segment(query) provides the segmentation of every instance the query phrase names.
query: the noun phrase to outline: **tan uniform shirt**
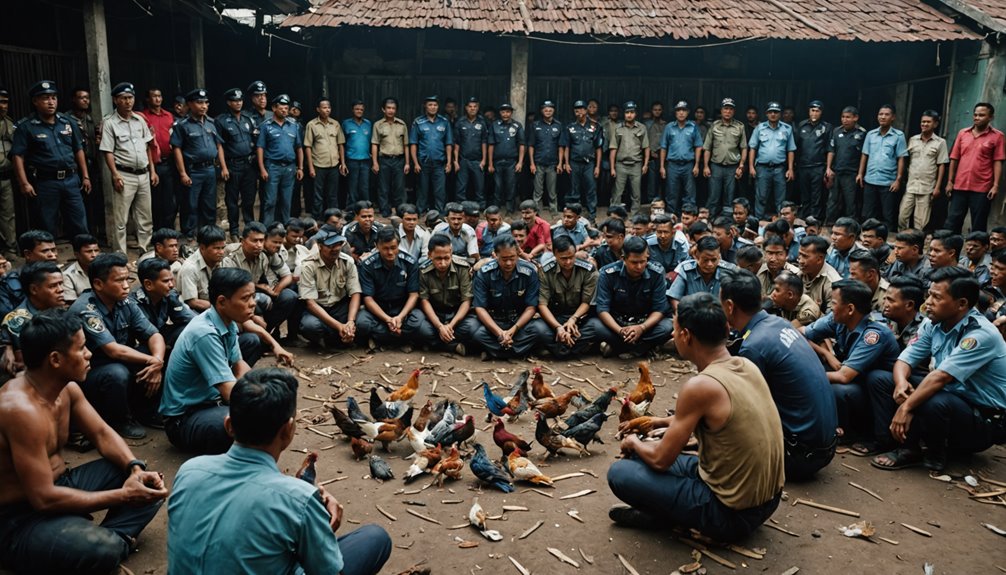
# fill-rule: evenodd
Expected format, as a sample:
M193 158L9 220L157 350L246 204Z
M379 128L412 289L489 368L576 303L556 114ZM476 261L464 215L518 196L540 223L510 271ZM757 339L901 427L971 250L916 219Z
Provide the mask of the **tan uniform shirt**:
M222 261L221 267L226 268L235 268L242 269L249 272L252 277L252 281L257 284L261 282L266 273L269 268L269 257L264 251L255 258L249 261L238 243L237 248L227 254Z
M301 300L314 300L323 307L329 307L335 305L343 299L361 292L361 288L357 269L352 257L341 251L339 257L331 266L326 266L320 255L314 254L303 260L299 284L299 295Z
M665 128L668 122L662 118L658 121L654 121L649 125L647 130L648 140L651 142L659 142L661 139ZM659 147L652 147L649 152L651 156L655 158L659 156Z
M791 311L781 310L781 315L785 320L791 321L797 320L803 326L809 325L821 317L821 309L807 294L803 294L795 309Z
M756 274L761 284L762 290L762 297L767 299L773 290L775 277L771 273L766 264L763 263L757 274ZM798 267L788 262L784 264L782 271L788 271L800 277L800 271Z
M345 144L345 137L339 122L331 118L326 122L322 122L320 118L315 118L308 122L305 128L304 145L310 149L312 165L316 168L331 168L336 167L340 164L339 146Z
M179 285L181 298L184 303L192 299L199 299L209 301L209 283L211 275L215 268L210 268L203 259L201 252L197 251L182 265L179 274Z
M616 162L630 165L643 162L643 150L649 148L649 140L646 127L637 121L630 127L623 122L618 124L613 131L613 137L610 142L609 149L616 149Z
M842 279L841 275L828 263L824 263L822 268L818 275L813 278L809 278L805 275L801 275L804 282L804 293L810 297L823 310L829 310L832 296L832 283Z
M742 151L747 149L747 140L744 125L735 119L727 124L721 120L716 120L706 134L703 146L704 151L711 153L710 164L733 165L740 163Z
M179 258L170 264L171 271L173 275L176 286L180 286L180 280L179 282L181 268L185 261L183 258ZM137 261L138 263L156 257L156 253L152 250L141 255Z
M64 298L67 302L71 302L79 298L84 291L91 288L89 278L87 273L83 271L78 262L74 261L62 269Z
M874 292L871 304L873 311L881 313L883 312L884 302L884 298L890 285L887 279L881 277L877 290Z
M373 124L371 143L378 145L378 154L382 156L397 156L404 155L407 148L408 150L408 127L404 121L396 117L393 122L388 122L384 117Z
M546 305L555 316L571 316L582 303L590 304L593 300L598 279L598 272L592 264L586 261L577 259L574 264L571 275L568 279L564 276L555 259L551 258L539 270L540 285L539 290L539 305Z
M152 133L146 121L141 115L133 113L128 119L121 116L116 112L104 118L102 126L102 137L99 147L100 152L113 152L115 165L141 170L147 168L149 163L148 146L153 139Z
M0 118L0 172L6 172L13 169L13 165L8 156L13 144L12 140L15 127L12 121L9 117L4 116Z
M442 279L436 270L432 260L425 259L420 269L419 282L420 288L419 295L421 299L428 300L437 313L446 315L456 311L463 301L471 301L473 297L472 289L471 267L464 257L452 256L452 262L445 275Z
M950 163L945 139L933 134L928 141L923 141L920 133L911 137L908 143L909 163L906 193L920 195L931 194L938 183L936 179L939 165Z

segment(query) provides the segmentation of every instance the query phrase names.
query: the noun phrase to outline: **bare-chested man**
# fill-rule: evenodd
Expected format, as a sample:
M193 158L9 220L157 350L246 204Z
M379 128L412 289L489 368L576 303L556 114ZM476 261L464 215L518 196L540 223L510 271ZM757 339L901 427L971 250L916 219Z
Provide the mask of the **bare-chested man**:
M102 420L85 398L77 382L85 380L91 355L86 346L80 316L55 309L36 314L23 328L20 335L26 371L0 388L0 567L20 572L45 573L115 573L134 545L138 535L154 516L169 493L160 474L145 470L146 464L136 458L121 437ZM68 466L59 452L67 442L71 421L96 447L103 458L75 467ZM89 514L108 509L100 526L93 523Z

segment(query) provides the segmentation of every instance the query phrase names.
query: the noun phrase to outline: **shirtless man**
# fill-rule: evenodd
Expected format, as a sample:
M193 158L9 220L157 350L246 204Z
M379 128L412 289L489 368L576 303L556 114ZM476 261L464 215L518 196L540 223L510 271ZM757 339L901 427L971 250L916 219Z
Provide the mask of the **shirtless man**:
M140 532L150 522L169 493L160 474L146 470L146 464L136 458L121 437L101 419L85 398L77 382L85 380L91 355L86 346L80 316L55 309L36 314L20 332L26 371L0 388L0 567L18 572L49 573L115 573L134 545ZM71 421L96 447L103 458L70 468L59 453L67 441ZM105 509L109 510L100 526L93 524L89 514Z

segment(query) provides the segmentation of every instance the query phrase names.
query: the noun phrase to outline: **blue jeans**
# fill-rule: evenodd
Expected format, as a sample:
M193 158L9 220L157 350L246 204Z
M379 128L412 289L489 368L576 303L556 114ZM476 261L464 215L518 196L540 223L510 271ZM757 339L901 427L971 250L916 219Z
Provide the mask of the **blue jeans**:
M189 187L188 194L186 225L183 231L186 235L193 235L196 229L205 225L215 225L216 185L216 169L212 166L187 172L193 184Z
M420 341L434 349L451 350L456 344L461 343L466 345L472 345L474 331L481 325L476 315L472 312L457 323L454 330L455 339L450 342L444 342L440 337L439 332L426 317L418 330ZM438 318L442 323L446 324L453 320L455 313L437 313Z
M379 195L378 206L382 215L386 217L390 215L392 208L396 210L406 200L405 191L405 177L404 170L405 160L404 156L379 156Z
M516 176L515 169L516 161L512 159L501 159L494 161L494 171L495 195L492 204L497 206L502 209L506 209L512 212L516 210Z
M786 191L785 166L781 165L771 167L766 164L757 164L756 169L756 186L755 217L760 220L772 214L778 213L780 204L785 200Z
M55 238L59 236L59 223L61 206L64 231L71 236L89 233L87 218L81 188L81 181L78 175L74 175L62 180L40 180L32 182L37 195L35 200L37 204L42 228L51 233Z
M370 200L369 189L371 162L369 158L362 160L347 159L348 179L348 190L347 194L348 202L351 205L356 202L364 200Z
M480 164L480 160L472 160L461 158L459 161L459 169L457 175L457 193L456 198L460 201L468 200L477 202L482 210L485 208L484 188L485 183L483 170Z
M446 183L445 160L421 160L421 170L418 175L419 185L417 197L418 210L422 215L429 209L436 209L443 215L444 206L446 202ZM432 205L430 202L432 194Z
M228 162L230 175L225 185L225 196L230 232L236 236L239 232L239 204L240 206L240 214L244 220L245 225L254 220L254 206L256 191L257 172L253 165L246 160L236 160Z
M595 163L593 159L587 162L579 159L571 161L571 184L570 193L566 199L565 204L580 203L586 208L588 218L592 221L596 218L597 198L596 180L594 178L594 169Z
M616 497L638 510L651 514L661 523L670 527L695 528L704 535L721 542L736 541L750 534L773 514L779 504L781 492L767 502L755 507L743 510L732 509L722 503L698 474L698 458L694 456L679 455L673 464L664 472L656 471L635 458L615 461L608 470L607 479L610 489Z
M596 324L586 321L580 327L580 336L572 347L556 341L556 330L552 328L542 319L536 319L530 322L536 324L535 329L539 336L538 347L547 349L557 358L576 356L586 353L597 341L598 334L595 330ZM555 318L561 325L570 319L570 315L564 314L555 314Z
M734 197L736 186L736 174L737 164L725 165L710 163L711 175L709 182L709 195L708 208L710 212L710 217L714 218L722 214L728 215L732 214L732 201Z
M696 184L692 171L694 167L694 160L679 162L669 160L665 163L667 176L666 181L667 207L668 213L680 214L682 203L696 205Z
M227 431L224 425L224 420L229 414L229 407L208 405L203 409L196 409L182 416L165 418L165 433L173 446L185 452L201 455L212 455L225 453L232 445L233 439Z
M344 564L341 575L377 575L390 556L392 549L392 540L383 528L375 524L367 524L338 538L339 549L343 556Z
M315 167L315 177L313 183L313 206L314 217L318 222L323 221L323 214L326 209L338 207L339 178L340 176L339 167L319 168Z
M296 174L296 168L293 163L283 164L265 160L265 167L269 177L265 184L260 210L260 222L267 226L275 221L286 222L289 218L292 195Z
M130 554L127 539L136 539L157 513L164 501L153 503L139 506L121 505L109 508L100 525L95 525L88 514L44 513L35 511L26 501L0 507L0 566L21 573L110 573ZM58 486L92 492L120 489L129 474L103 458L74 467L70 467L53 482Z

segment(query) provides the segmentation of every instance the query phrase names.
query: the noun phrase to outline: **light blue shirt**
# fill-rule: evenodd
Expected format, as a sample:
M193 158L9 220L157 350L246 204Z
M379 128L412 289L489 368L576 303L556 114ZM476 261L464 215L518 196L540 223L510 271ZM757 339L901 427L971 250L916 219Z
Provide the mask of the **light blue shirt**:
M932 357L935 363L934 368L950 375L955 380L945 385L944 390L959 396L970 404L995 409L1006 409L1006 343L995 327L979 312L972 308L967 315L948 332L928 319L923 320L915 340L907 346L897 359L915 367L923 365Z
M411 127L409 135L409 143L417 146L417 154L420 162L427 161L442 162L446 160L446 147L453 144L453 131L447 119L439 115L433 120L424 115L415 119Z
M282 474L272 456L263 451L234 444L226 454L193 458L182 465L177 473L169 501L168 544L168 575L209 574L338 574L344 565L338 542L329 524L330 514L322 503L318 489L304 481Z
M864 178L865 182L873 185L888 186L894 182L897 177L898 159L908 156L907 146L903 132L892 127L885 135L881 135L879 127L867 132L863 145L862 154L868 156Z
M721 284L721 271L726 270L737 270L737 265L721 260L708 283L699 272L697 260L689 260L679 264L675 270L676 276L667 291L667 296L675 300L680 300L687 295L704 292L709 293L718 300Z
M792 127L784 122L779 122L774 130L768 121L764 121L754 128L749 141L749 148L756 153L756 164L787 164L787 153L797 150Z
M370 120L363 118L359 125L354 118L346 118L341 125L346 139L345 148L346 158L352 160L369 160L372 132L372 125Z
M238 342L237 325L233 322L226 327L215 308L210 308L191 321L178 337L168 361L159 412L164 416L181 416L190 408L203 403L219 401L221 397L216 385L236 380L231 367L242 359Z
M660 143L660 149L668 150L666 159L670 161L695 161L696 148L701 148L704 144L699 128L690 120L681 128L676 121L666 124Z

